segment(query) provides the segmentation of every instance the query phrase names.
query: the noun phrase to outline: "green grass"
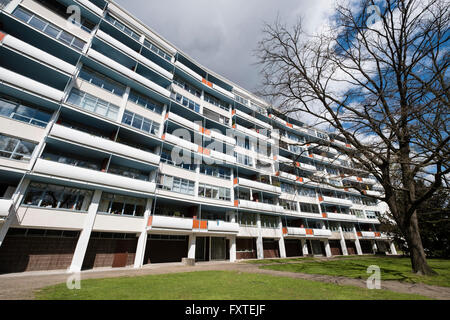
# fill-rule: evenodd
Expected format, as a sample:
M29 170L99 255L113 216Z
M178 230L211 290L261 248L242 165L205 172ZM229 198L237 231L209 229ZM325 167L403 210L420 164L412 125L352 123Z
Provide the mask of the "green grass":
M416 275L411 272L411 263L409 258L389 257L380 257L375 256L371 257L356 257L344 259L320 260L308 261L301 263L279 264L275 265L261 266L261 268L273 270L336 276L343 276L351 278L357 278L366 279L370 274L367 273L367 267L371 265L378 265L381 270L381 280L396 280L411 283L423 283L432 285L450 287L450 260L434 259L428 259L429 265L439 274L436 276L422 276Z
M349 299L366 300L380 299L384 300L399 299L407 300L428 299L420 295L404 294L383 290L372 290L351 286L342 286L334 284L286 277L227 271L203 271L195 272L145 276L81 280L81 290L68 290L65 283L45 288L36 293L36 299L55 300L91 300L95 299L122 300L136 299L145 300L178 300L182 299L191 300L287 300L293 300L332 299L345 300Z

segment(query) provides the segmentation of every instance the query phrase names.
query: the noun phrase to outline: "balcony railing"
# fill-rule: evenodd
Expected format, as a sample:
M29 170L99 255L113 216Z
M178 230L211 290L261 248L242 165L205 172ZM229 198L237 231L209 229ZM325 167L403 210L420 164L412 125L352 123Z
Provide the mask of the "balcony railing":
M12 199L0 199L0 217L5 217L9 215L9 211L12 205Z
M276 205L260 202L245 200L235 200L235 206L239 206L239 208L251 209L253 210L271 212L279 213L283 213L284 210L282 206Z
M266 183L251 180L243 178L235 178L234 183L236 185L252 188L270 192L275 193L281 194L281 189L279 186L273 185Z
M164 229L196 231L202 231L234 233L238 233L239 229L239 225L236 223L228 222L221 220L199 220L192 218L173 217L165 216L154 215L149 218L148 227L152 229Z

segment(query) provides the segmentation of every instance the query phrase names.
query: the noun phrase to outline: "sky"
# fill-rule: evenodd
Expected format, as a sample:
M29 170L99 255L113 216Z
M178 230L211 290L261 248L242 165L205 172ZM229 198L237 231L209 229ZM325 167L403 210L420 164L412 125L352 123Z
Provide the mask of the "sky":
M258 90L261 83L261 78L254 54L258 42L263 36L262 30L264 22L273 23L277 17L288 24L292 24L301 16L308 32L313 32L320 28L328 17L335 2L331 0L187 0L166 0L160 1L138 0L115 0L118 4L127 10L160 35L202 65L248 90L254 92Z

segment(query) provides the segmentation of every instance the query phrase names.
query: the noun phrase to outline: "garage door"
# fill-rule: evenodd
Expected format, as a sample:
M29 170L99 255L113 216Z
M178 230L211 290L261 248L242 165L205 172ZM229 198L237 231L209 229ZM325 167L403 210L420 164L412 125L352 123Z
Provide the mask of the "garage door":
M280 256L279 253L279 245L278 240L268 239L263 239L263 246L264 258L276 258Z
M236 259L257 259L256 240L255 238L237 238L236 241Z
M8 232L0 249L0 273L9 273L31 271L51 270L66 269L70 266L78 239L79 233L71 231L46 230L30 229L10 229Z
M331 252L331 253L333 256L338 255L342 255L342 251L341 248L340 241L336 240L331 240L329 241Z
M360 240L360 243L363 255L364 254L373 254L373 249L372 244L370 240Z
M285 244L286 256L289 257L302 256L301 243L301 241L296 239L285 239Z
M188 253L188 236L175 236L153 235L149 235L149 236L144 257L144 264L153 263L177 262L181 262L182 258L186 258Z
M346 240L346 244L347 250L349 255L356 255L357 253L356 246L354 241Z

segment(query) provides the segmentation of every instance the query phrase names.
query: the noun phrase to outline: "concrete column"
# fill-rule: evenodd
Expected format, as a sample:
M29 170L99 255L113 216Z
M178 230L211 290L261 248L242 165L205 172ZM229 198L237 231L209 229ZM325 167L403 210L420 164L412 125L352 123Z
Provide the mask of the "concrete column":
M279 218L279 229L281 232L281 236L279 240L279 247L280 257L282 258L286 258L286 255L285 244L282 229L282 221L280 216Z
M193 259L195 259L196 245L196 235L192 234L189 236L188 258Z
M397 253L394 242L392 240L390 243L390 250L392 255L397 255Z
M378 250L377 243L376 245L376 240L372 240L371 243L372 241L372 245L373 253L375 254Z
M30 182L29 178L24 178L18 186L11 199L13 202L9 210L9 213L0 229L0 248L8 231L13 222L17 221L16 213L22 202Z
M150 199L147 199L146 208L144 215L143 227L138 240L135 258L134 264L134 268L139 268L143 266L143 262L147 243L147 236L148 238L147 228L148 220L151 214L151 211L153 203L153 199L148 198Z
M356 230L355 226L353 226L353 230L355 238L355 244L357 252L358 255L362 255L362 251L358 236Z
M100 201L102 193L102 190L95 190L91 203L89 207L87 215L85 219L84 225L79 237L75 251L73 257L71 265L68 270L69 273L80 272L81 270L84 258L88 245L92 229L94 224Z
M340 235L341 236L340 243L343 255L348 255L348 251L347 249L345 240L341 225L339 225L339 229Z
M309 254L308 249L308 248L307 244L306 239L301 239L301 244L303 256L307 256Z
M324 240L325 248L325 252L327 257L331 257L331 250L330 245L328 240Z
M257 214L257 220L258 236L256 241L257 253L257 257L258 259L262 259L264 258L263 245L263 241L261 227L261 223L260 214Z
M230 262L235 262L236 260L236 236L231 236L229 239L230 246L229 249L230 250L229 254L230 258Z

